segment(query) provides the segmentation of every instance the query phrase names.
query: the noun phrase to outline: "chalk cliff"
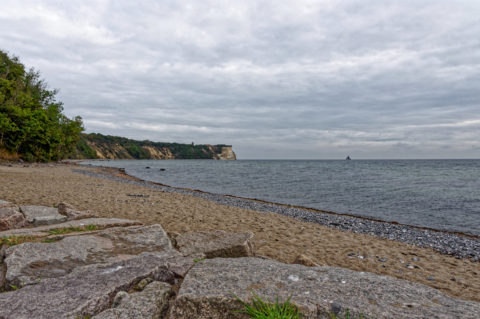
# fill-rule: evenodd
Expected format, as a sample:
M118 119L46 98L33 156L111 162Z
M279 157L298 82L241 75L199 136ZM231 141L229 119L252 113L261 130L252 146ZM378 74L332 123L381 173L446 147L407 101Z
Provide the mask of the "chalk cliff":
M139 141L121 137L113 136L106 136L101 134L94 133L90 134L83 134L71 158L86 159L207 159L230 160L235 160L236 156L231 145L211 145L207 144L203 145L171 143L156 142L148 141Z

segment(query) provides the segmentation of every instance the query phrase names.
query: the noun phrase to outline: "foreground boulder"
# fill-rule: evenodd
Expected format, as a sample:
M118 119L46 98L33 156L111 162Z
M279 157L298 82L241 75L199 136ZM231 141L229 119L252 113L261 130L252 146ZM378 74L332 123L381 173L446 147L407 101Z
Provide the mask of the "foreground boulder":
M118 293L113 302L113 308L106 310L91 318L100 319L129 319L133 318L138 319L154 319L163 318L169 304L169 299L172 293L172 286L166 283L155 281L146 286L143 291L129 294L122 291Z
M67 220L67 217L59 214L57 209L52 207L40 206L20 206L20 209L23 214L28 222L36 226L56 224L64 222Z
M188 318L204 319L239 318L249 318L244 314L234 312L243 308L235 296L247 300L252 298L252 291L264 299L274 302L278 298L283 301L291 297L291 301L297 305L306 318L330 318L329 313L336 313L343 319L347 310L355 314L360 314L368 318L480 318L480 303L458 300L445 295L437 290L426 286L390 277L332 267L308 267L300 265L284 264L274 261L256 258L240 258L230 259L216 258L197 263L189 272L182 284L170 316L177 319Z
M66 275L75 268L91 264L105 263L129 259L143 252L158 252L171 250L172 246L168 237L160 225L121 227L107 229L94 234L69 236L57 241L50 243L33 242L25 243L11 247L6 250L4 262L7 268L6 277L7 284L14 285L18 287L37 283L46 278L54 278Z
M216 231L212 232L193 232L180 235L175 237L177 249L185 255L189 255L201 253L205 254L207 258L223 257L225 258L246 257L255 255L255 249L253 241L254 234L250 232L242 233L227 233L223 231Z
M170 269L178 262L193 263L189 258L181 257L178 252L171 250L159 253L144 253L136 257L127 260L106 265L92 265L76 268L69 274L60 278L51 278L43 279L36 285L31 285L15 291L0 294L0 318L28 319L33 318L82 318L95 315L111 307L113 299L119 291L127 291L143 279L150 278L155 281L166 282L173 285L175 278L175 272Z
M99 228L114 227L121 226L123 227L137 225L141 225L141 222L124 219L112 218L87 218L89 219L75 220L63 223L36 227L34 228L12 229L5 231L0 231L0 237L20 236L33 237L45 237L50 235L50 231L58 229L69 228L78 228L86 226L95 226Z
M19 228L23 227L27 225L27 222L24 216L17 208L11 207L0 207L0 231L4 231L12 229Z

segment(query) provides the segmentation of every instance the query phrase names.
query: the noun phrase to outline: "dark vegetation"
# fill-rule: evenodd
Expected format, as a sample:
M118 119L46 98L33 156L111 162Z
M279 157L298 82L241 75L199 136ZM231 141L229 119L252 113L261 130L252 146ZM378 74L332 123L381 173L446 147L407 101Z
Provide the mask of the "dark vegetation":
M40 74L32 68L27 70L17 57L11 57L5 52L0 50L0 157L8 159L22 158L27 161L48 161L57 160L67 157L74 149L80 138L80 132L83 131L82 119L78 116L73 119L69 119L62 113L63 109L62 102L56 100L57 90L50 90L44 80L40 78Z

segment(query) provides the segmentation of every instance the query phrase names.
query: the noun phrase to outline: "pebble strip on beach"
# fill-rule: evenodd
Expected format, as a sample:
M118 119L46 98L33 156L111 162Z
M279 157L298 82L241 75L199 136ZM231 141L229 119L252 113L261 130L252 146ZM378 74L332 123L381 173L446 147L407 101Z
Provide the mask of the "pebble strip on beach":
M156 189L166 192L172 192L195 196L215 202L219 204L254 210L262 212L270 212L292 217L307 222L317 223L332 228L375 236L381 238L402 242L420 247L430 248L442 254L450 255L460 258L466 258L476 262L480 261L480 239L475 237L458 235L453 233L424 229L418 227L378 221L351 216L305 209L241 198L218 194L197 191L155 184L151 182L138 180L131 180L115 176L82 169L73 169L74 172L130 184L138 185Z

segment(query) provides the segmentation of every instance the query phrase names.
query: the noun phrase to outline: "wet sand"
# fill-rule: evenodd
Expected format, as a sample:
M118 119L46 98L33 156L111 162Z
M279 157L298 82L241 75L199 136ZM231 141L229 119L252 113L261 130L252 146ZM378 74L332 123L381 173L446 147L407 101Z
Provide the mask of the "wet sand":
M298 254L305 254L320 265L340 267L386 275L421 283L438 289L454 297L480 302L480 263L441 254L430 249L356 233L329 228L318 224L303 222L290 217L218 204L198 197L176 193L171 193L148 187L123 183L102 178L92 177L73 172L73 169L97 170L101 168L89 168L70 165L44 165L25 167L18 165L11 167L0 165L0 199L19 204L56 205L62 201L67 202L83 210L89 209L96 212L101 217L113 217L135 219L147 224L160 223L167 232L176 232L180 233L197 230L223 230L232 232L251 231L255 234L255 242L258 254L284 262L292 262ZM140 198L128 195L145 195ZM407 268L409 263L414 269Z

